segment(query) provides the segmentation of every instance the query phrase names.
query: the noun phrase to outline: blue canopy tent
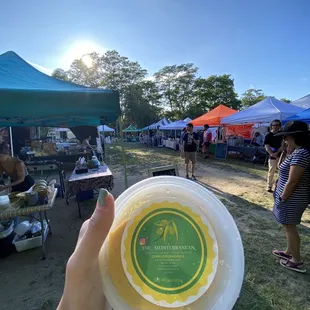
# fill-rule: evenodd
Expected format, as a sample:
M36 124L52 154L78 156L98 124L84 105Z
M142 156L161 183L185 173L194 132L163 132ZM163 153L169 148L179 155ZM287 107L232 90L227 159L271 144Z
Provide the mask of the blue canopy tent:
M100 125L100 119L106 122L115 121L120 115L119 93L116 91L101 89L94 89L59 80L44 74L33 67L15 53L10 51L0 55L0 126L15 126L68 127L84 125L95 126Z
M310 94L308 94L308 95L301 98L292 102L291 103L291 104L305 109L309 109L310 107Z
M0 126L7 126L11 128L13 126L62 127L68 127L81 130L81 126L98 126L105 122L112 122L118 119L121 114L119 98L119 93L116 91L101 89L94 89L59 80L51 77L37 70L15 53L11 51L0 55ZM126 159L124 147L122 145L123 153L123 158L125 187L128 188L127 176Z
M221 124L234 125L246 124L267 123L271 122L275 119L284 120L304 110L305 109L280 101L273 97L267 97L267 98L252 106L230 116L226 117L221 120Z
M284 124L285 123L289 121L297 121L295 120L306 122L308 124L310 124L310 109L306 109L308 110L305 110L284 120Z

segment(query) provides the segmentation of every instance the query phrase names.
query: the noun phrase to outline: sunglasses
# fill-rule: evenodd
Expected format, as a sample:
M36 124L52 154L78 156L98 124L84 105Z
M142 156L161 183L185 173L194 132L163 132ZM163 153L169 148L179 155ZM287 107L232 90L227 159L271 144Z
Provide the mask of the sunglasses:
M272 124L271 127L280 127L280 125L278 124Z

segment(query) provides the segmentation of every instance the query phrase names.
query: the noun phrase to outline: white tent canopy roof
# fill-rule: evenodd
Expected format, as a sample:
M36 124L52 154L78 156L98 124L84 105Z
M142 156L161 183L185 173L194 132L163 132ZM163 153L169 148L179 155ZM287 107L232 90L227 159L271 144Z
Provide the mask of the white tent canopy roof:
M179 120L174 122L172 122L169 124L164 126L160 126L159 129L162 130L181 130L192 120L188 117L183 120Z
M164 126L169 124L170 122L171 124L170 120L169 120L165 118L163 118L163 119L144 128L143 129L143 130L154 129L158 129L158 127Z
M98 125L98 129L100 132L104 132L102 131L107 132L113 132L116 130L105 125L100 125L99 127Z
M248 108L230 116L222 119L221 124L233 125L244 124L267 123L272 121L275 119L284 120L289 117L294 115L304 110L305 109L280 101L273 97L267 97L267 98Z
M300 107L306 109L310 108L310 94L308 94L308 95L301 98L290 103L292 104L292 105Z

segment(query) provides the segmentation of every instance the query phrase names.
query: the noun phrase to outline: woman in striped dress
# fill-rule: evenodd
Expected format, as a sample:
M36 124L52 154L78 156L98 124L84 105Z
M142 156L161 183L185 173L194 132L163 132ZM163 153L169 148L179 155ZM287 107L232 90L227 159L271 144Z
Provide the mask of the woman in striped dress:
M275 194L275 200L273 212L276 219L279 223L283 225L286 233L287 247L284 251L274 249L273 254L281 259L280 263L283 267L302 273L306 272L300 254L300 239L297 226L301 221L302 216L309 203L310 173L310 138L307 124L300 121L288 122L284 127L282 131L278 134L283 136L287 147L295 150L281 163L279 171L279 177Z

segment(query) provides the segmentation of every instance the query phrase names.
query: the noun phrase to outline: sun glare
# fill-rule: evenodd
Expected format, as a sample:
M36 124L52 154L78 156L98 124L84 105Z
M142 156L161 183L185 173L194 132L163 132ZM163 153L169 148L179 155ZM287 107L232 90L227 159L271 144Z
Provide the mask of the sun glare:
M83 63L89 68L92 67L93 62L92 58L88 55L84 55L82 58Z
M94 52L96 52L100 54L104 53L106 50L104 47L99 44L92 41L88 41L84 40L86 41L77 41L70 46L67 50L63 58L62 62L64 67L68 68L73 61L77 59L82 59L82 60L88 68L92 66L92 60L87 54Z

